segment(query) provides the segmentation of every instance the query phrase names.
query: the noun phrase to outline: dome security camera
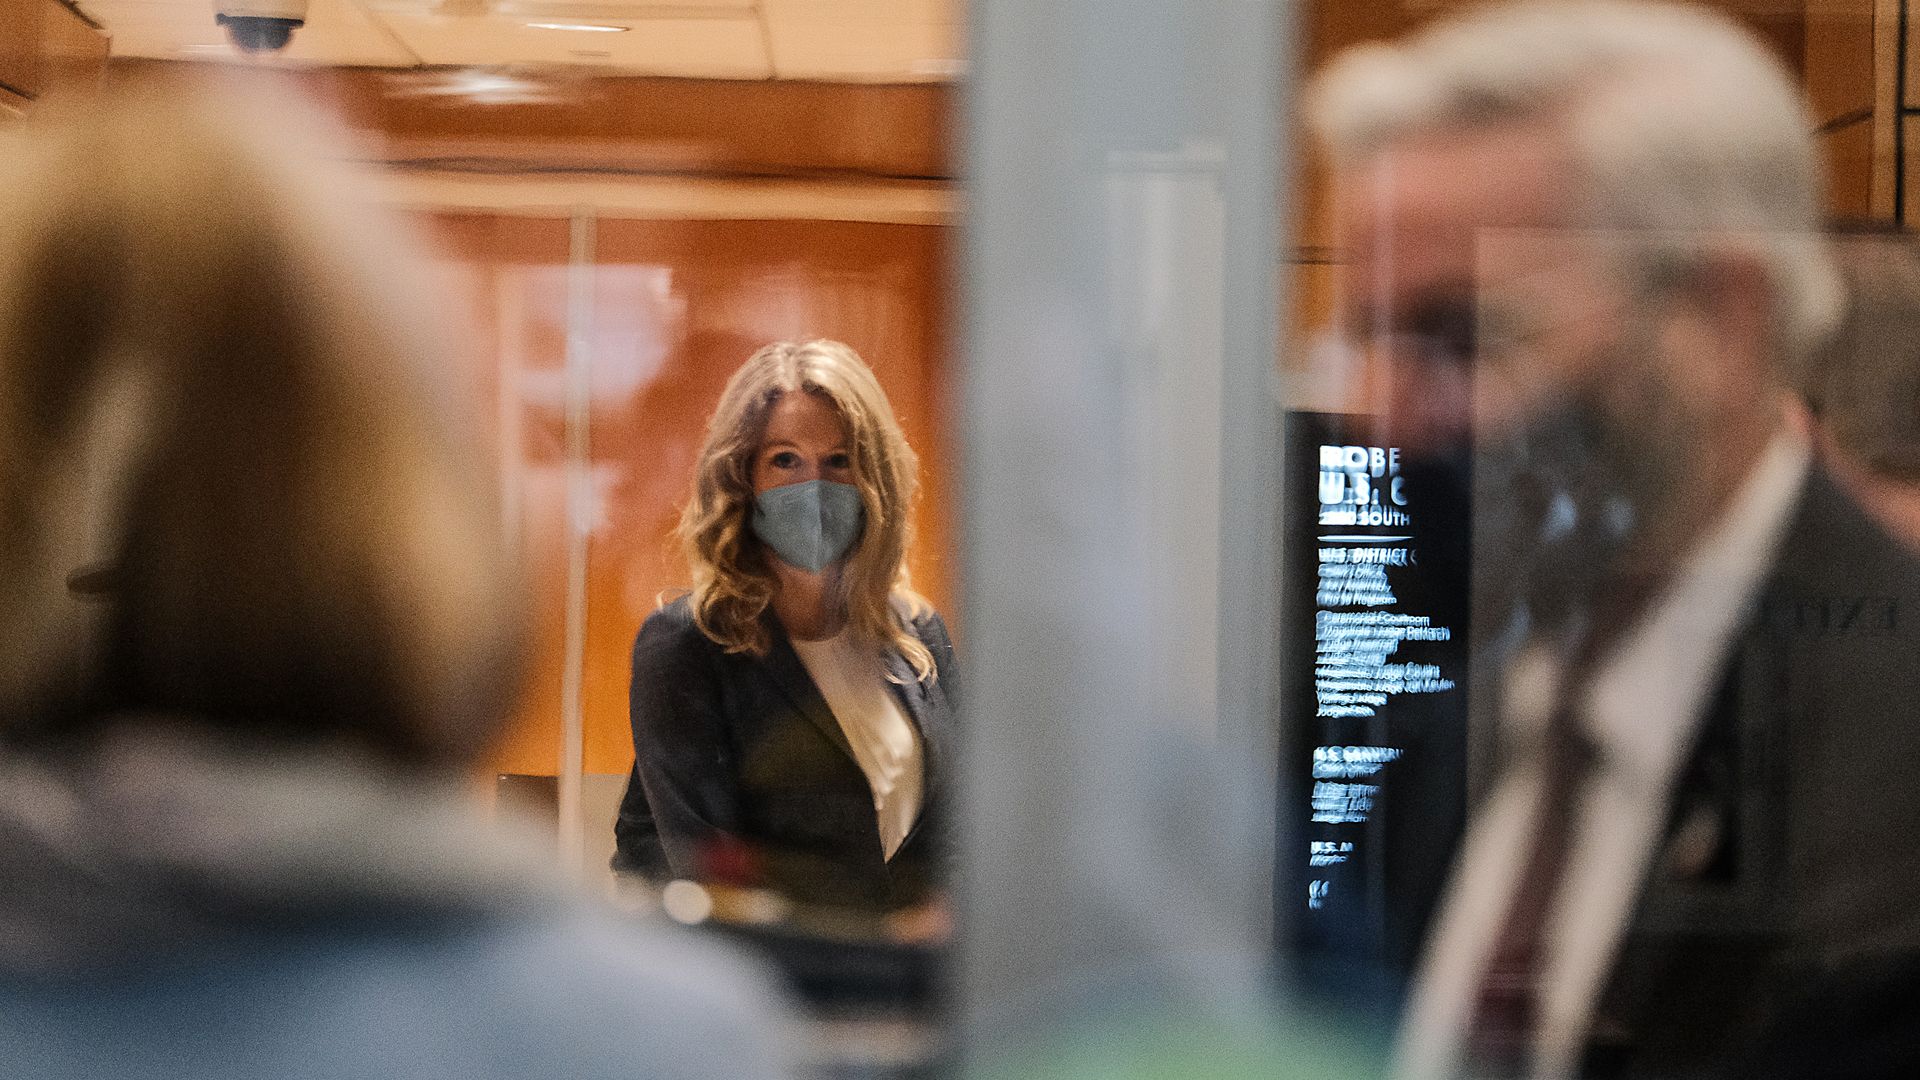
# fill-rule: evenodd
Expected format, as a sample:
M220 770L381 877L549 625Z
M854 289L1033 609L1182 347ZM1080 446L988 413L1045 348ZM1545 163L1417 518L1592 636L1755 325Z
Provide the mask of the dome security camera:
M217 24L223 26L235 47L244 52L251 53L278 51L286 47L294 30L304 24L308 0L213 0Z

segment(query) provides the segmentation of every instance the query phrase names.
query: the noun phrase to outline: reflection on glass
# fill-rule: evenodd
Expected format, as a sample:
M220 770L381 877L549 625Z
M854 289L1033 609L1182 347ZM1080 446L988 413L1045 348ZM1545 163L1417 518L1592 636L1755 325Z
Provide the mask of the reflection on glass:
M1772 50L1729 20L1697 7L1523 2L1443 20L1400 45L1352 51L1316 78L1307 111L1327 150L1340 249L1335 308L1378 415L1327 422L1295 443L1319 459L1319 531L1295 538L1290 573L1314 573L1312 615L1322 638L1315 683L1294 683L1326 732L1289 765L1313 772L1310 846L1292 855L1310 945L1331 958L1311 978L1349 981L1398 967L1412 978L1399 1065L1406 1076L1626 1073L1689 1075L1829 1053L1869 1037L1869 1019L1808 1023L1842 1001L1920 985L1919 857L1890 824L1916 809L1906 786L1871 776L1870 761L1920 752L1907 716L1920 653L1898 613L1920 598L1920 557L1873 517L1838 454L1816 455L1787 381L1808 370L1844 305L1822 214L1816 123ZM1409 589L1439 590L1424 602L1459 606L1470 648L1464 673L1358 641L1407 626ZM1861 417L1804 378L1824 440ZM1461 707L1412 713L1413 691L1461 679ZM1457 845L1448 875L1420 875L1415 856ZM1422 545L1424 528L1443 519L1471 540ZM1912 331L1912 300L1871 341ZM1471 793L1464 830L1445 807Z
M1810 355L1794 380L1824 462L1883 527L1920 548L1920 350L1914 344L1920 325L1920 247L1911 233L1889 228L1841 235L1836 244L1840 268L1848 286L1849 302L1842 324L1826 348Z

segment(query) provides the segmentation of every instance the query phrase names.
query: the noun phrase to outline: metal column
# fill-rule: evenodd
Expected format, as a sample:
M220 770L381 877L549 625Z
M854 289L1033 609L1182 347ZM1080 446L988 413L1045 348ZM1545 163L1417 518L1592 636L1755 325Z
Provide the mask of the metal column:
M974 29L963 162L968 191L961 402L964 445L964 715L968 729L967 822L960 900L964 952L962 992L975 1073L1126 1015L1232 1023L1263 1010L1271 912L1276 631L1274 581L1278 466L1275 297L1285 219L1278 164L1290 75L1290 5L1281 0L981 0L968 6Z

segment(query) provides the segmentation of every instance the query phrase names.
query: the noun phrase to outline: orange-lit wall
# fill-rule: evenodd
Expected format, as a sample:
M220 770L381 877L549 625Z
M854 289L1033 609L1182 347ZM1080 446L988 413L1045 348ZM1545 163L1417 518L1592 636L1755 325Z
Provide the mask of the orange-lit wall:
M490 426L500 455L502 489L532 576L537 632L530 685L497 763L501 772L552 774L558 765L568 592L568 334L572 318L585 319L589 378L586 467L592 479L591 522L585 560L586 607L582 696L586 772L624 772L632 758L626 706L629 651L635 630L660 599L684 590L688 574L670 535L688 486L706 420L731 372L760 344L784 338L831 337L849 342L874 367L922 461L923 496L912 566L915 583L944 611L952 608L950 435L941 401L945 366L946 234L940 226L804 221L594 220L588 237L574 238L569 220L438 213L424 219L458 295L454 308L478 339L472 354L475 381L499 406ZM591 304L571 295L570 250L590 242Z
M21 116L37 98L51 91L96 80L107 66L109 39L95 24L58 0L0 0L0 119Z

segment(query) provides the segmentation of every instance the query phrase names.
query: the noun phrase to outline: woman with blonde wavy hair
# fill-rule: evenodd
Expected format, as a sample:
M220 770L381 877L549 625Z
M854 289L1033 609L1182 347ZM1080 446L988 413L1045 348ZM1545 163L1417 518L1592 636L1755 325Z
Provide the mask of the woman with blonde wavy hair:
M953 720L952 649L942 619L909 586L905 561L918 464L874 375L850 347L825 340L769 345L755 353L730 381L711 420L679 531L692 569L693 591L649 617L635 641L630 703L636 762L618 822L615 867L657 879L677 877L774 888L804 902L874 909L903 908L936 895L943 845L939 821Z

